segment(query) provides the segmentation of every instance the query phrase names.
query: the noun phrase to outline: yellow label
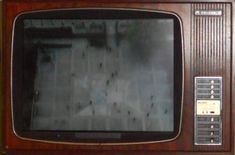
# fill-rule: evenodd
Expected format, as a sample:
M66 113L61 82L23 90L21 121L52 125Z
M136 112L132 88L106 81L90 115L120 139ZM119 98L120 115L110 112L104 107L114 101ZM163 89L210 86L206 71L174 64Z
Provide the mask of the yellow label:
M220 100L197 100L197 115L220 115L221 108L219 107L221 107L220 104Z

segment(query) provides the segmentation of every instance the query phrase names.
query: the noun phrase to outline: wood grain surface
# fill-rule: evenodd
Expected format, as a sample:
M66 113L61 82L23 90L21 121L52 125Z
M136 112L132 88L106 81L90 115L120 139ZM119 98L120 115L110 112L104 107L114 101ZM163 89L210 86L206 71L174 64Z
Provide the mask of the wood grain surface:
M222 1L217 0L215 1L210 0L206 2L221 2L219 3L202 3L198 0L193 1L198 3L190 3L191 1L170 0L164 1L154 1L144 0L137 2L134 0L123 1L125 0L115 0L111 1L105 0L86 1L44 0L8 0L4 2L4 14L3 19L4 23L3 30L4 39L2 57L3 55L3 91L4 99L3 103L4 109L4 141L5 153L13 155L19 155L21 154L28 155L32 154L37 155L42 154L46 155L53 154L67 154L71 155L76 154L98 154L102 155L115 154L130 155L128 154L151 155L155 154L164 155L168 154L183 155L189 154L212 155L230 155L234 154L235 110L235 103L233 97L235 95L234 88L235 76L234 72L235 66L234 51L235 39L235 28L235 2L230 0ZM102 144L92 145L83 145L79 144L71 145L46 143L24 140L17 137L14 133L12 127L11 102L11 54L12 34L13 22L17 15L23 12L39 10L70 8L91 8L89 7L100 8L127 8L159 10L174 12L181 18L183 37L182 35L184 62L184 85L183 108L183 116L181 134L176 140L169 142L162 143L123 145L106 145ZM194 128L194 92L193 84L195 76L223 76L223 110L222 114L223 120L223 144L220 146L195 146L193 142ZM195 17L193 11L196 9L218 9L223 9L224 15L218 18L210 17Z

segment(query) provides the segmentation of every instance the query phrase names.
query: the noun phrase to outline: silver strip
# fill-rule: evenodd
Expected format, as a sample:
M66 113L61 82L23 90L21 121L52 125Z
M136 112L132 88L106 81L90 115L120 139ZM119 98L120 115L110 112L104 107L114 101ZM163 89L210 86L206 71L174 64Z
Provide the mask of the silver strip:
M11 106L12 124L12 128L14 133L19 139L40 142L49 143L60 144L79 145L125 145L148 144L173 141L178 138L181 132L182 127L183 111L184 88L184 65L185 59L184 52L185 54L184 43L183 24L181 19L179 15L174 12L150 10L148 9L128 8L99 8L96 7L92 8L75 8L61 9L57 9L41 10L33 11L23 12L17 15L14 20L13 25L11 45L11 94ZM79 143L73 142L51 141L49 140L41 140L29 138L22 137L16 133L14 125L14 121L13 104L13 58L13 44L15 29L15 24L17 19L22 15L31 13L44 12L50 11L51 12L55 11L68 10L79 10L92 10L96 9L103 10L122 10L139 11L143 11L157 13L162 13L172 15L176 17L179 20L180 24L181 33L182 39L181 37L182 45L182 90L181 105L180 120L179 131L175 137L171 139L155 141L141 142L136 142L118 143L85 143L77 142Z
M195 16L222 16L223 15L223 11L221 10L195 10L194 13Z

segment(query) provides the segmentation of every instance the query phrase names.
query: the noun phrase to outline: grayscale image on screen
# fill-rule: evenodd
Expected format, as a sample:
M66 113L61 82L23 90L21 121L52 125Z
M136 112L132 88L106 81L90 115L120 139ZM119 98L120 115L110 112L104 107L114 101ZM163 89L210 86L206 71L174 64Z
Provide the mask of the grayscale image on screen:
M169 132L174 131L174 23L173 19L161 19L119 19L105 20L89 19L85 20L75 19L49 19L45 20L37 19L24 19L24 48L29 55L33 55L36 61L33 80L33 94L30 127L31 130L94 131L158 131Z

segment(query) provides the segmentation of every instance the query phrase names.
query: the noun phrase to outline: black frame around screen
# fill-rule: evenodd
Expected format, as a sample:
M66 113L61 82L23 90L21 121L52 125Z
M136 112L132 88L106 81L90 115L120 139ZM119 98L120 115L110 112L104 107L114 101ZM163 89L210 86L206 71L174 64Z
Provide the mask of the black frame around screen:
M181 109L182 111L182 103L183 87L182 89L183 75L182 38L180 20L173 14L154 12L150 11L136 10L102 9L70 9L68 10L61 10L41 11L22 14L16 19L13 31L13 47L12 51L13 57L12 86L13 100L12 107L14 131L17 135L24 138L61 142L102 142L106 143L139 142L169 140L175 138L179 134L182 116ZM23 38L24 32L23 23L24 19L155 19L153 18L164 19L173 19L174 23L174 132L145 132L141 131L137 132L129 132L119 131L121 132L101 131L98 132L94 131L49 131L29 130L29 126L30 122L25 115L30 115L30 105L26 108L22 109L23 105L28 103L25 99L24 89L33 89L31 88L25 88L24 81L23 68L28 66L24 62L25 59ZM32 63L36 60L32 54Z

